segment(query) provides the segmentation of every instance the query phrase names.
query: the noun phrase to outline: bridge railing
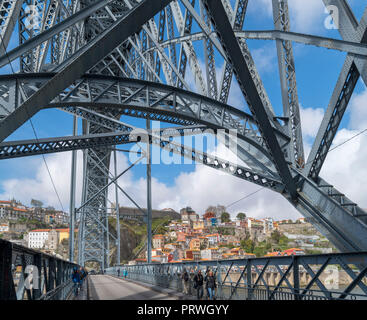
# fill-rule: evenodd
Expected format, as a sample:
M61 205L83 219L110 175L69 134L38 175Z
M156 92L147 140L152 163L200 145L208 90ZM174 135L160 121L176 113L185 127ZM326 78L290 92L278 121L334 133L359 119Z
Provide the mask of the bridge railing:
M0 300L66 300L72 292L73 284L71 280L72 271L74 266L78 267L78 265L35 250L34 250L0 239Z
M120 269L120 278L127 270L127 278L133 280L172 289L178 291L183 291L182 275L185 268L189 274L189 294L195 294L192 284L194 276L200 268L204 276L209 269L213 271L217 280L217 286L216 295L218 299L231 300L343 300L347 299L358 300L367 300L367 252L345 253L314 255L268 257L227 260L153 264L120 265L107 269L105 273L117 276Z

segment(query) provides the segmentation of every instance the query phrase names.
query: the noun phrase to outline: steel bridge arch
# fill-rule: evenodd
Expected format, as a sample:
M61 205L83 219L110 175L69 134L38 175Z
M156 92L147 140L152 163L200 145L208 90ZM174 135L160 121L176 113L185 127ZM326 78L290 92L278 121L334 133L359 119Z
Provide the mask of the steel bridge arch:
M358 23L345 0L321 0L325 5L338 4L340 8L341 41L290 33L288 0L272 0L275 31L270 32L242 31L248 0L236 0L234 8L228 0L215 1L195 0L179 0L184 10L183 15L178 1L162 0L143 0L99 1L91 4L87 1L69 1L62 6L60 1L50 1L40 28L33 34L24 27L24 7L29 1L13 1L7 1L6 15L0 18L0 31L6 48L18 20L20 45L18 49L0 57L0 65L19 57L22 72L36 72L41 85L42 71L50 69L58 73L41 86L34 86L27 92L15 80L13 87L1 82L0 93L3 98L0 103L0 141L4 139L28 118L25 113L33 115L57 96L71 104L73 95L83 83L77 82L80 77L88 77L87 73L120 75L168 83L175 87L188 87L185 78L185 70L188 65L195 76L195 83L199 92L223 102L227 101L233 75L236 77L256 124L256 129L243 127L243 140L238 141L254 147L261 145L269 155L272 161L262 163L272 165L286 187L285 196L300 212L311 219L334 243L341 251L358 251L366 249L367 213L319 176L320 171L359 77L366 82L365 63L367 32L366 28L367 14ZM305 168L295 70L292 42L311 44L344 51L348 54ZM246 39L269 39L276 40L283 102L283 119L288 123L282 127L275 115L246 43ZM172 103L167 103L173 94L180 95L185 102L184 94L175 88L169 96L167 91L154 100L155 106L149 104L127 109L142 117L158 116L182 124L192 124L196 112L182 103L180 117L173 118ZM91 148L85 155L85 177L98 176L90 183L86 183L87 194L91 194L104 186L108 178L110 154L107 148ZM209 126L232 128L238 126L229 109L217 114L209 107L203 123ZM95 91L85 105L99 102L107 91L109 95L104 107L95 110L104 112L115 95L110 95L113 87L121 87L110 82L94 86ZM198 35L193 33L192 24L194 19L202 31L199 40L203 42L207 82L206 84L192 43ZM101 258L108 240L104 229L94 228L90 243L100 242ZM219 88L216 77L214 48L226 62ZM111 129L90 121L84 131L85 135L109 133ZM64 105L64 109L75 114L86 114L84 109ZM107 198L105 194L94 203L97 209L106 207ZM121 110L115 110L108 115L112 121L118 120ZM45 65L46 47L51 51L50 65ZM156 107L163 101L170 107L163 111ZM179 56L174 55L176 43L180 48ZM95 216L89 221L83 222L88 229ZM158 24L154 19L156 14L160 15ZM96 248L92 248L92 256L96 256ZM168 26L165 39L165 22ZM76 105L81 104L80 97ZM81 242L88 242L86 237Z

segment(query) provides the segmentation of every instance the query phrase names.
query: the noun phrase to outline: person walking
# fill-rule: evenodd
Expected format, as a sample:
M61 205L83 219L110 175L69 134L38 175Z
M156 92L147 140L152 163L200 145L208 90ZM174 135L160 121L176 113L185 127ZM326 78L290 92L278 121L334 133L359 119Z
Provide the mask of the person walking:
M200 300L202 299L203 295L203 285L204 281L203 276L200 269L199 269L198 273L194 276L194 287L197 291L197 299Z
M187 295L188 295L189 283L189 276L186 269L184 269L184 271L182 275L183 289L183 293Z
M215 275L214 277L213 271L210 270L208 275L206 278L206 287L208 291L210 300L214 300L215 294L215 290L217 286L216 283Z
M117 270L118 274L118 277L120 277L120 269Z
M77 267L74 267L73 270L72 276L72 280L74 284L73 287L74 285L73 291L74 289L74 296L77 296L79 292L80 281L81 281L80 273Z
M80 275L79 287L81 291L83 287L83 283L85 275L83 268L84 267L80 267L79 271Z
M209 300L209 295L210 297L207 284L207 279L209 272L210 269L207 269L205 275L204 279L205 285L205 287L206 299Z

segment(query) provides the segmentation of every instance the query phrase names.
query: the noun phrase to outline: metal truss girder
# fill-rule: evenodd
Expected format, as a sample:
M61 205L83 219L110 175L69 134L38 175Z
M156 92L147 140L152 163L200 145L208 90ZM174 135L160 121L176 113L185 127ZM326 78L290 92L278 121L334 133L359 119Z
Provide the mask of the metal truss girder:
M364 69L365 61L358 58L354 58L348 55L346 59L336 85L334 91L312 147L305 170L307 175L316 180L321 170L326 157L340 124L346 109L353 93L358 80L360 76L366 82L364 78L365 74L360 71ZM363 43L367 43L367 27L365 14L362 18L360 25L358 25L347 3L343 1L337 1L340 14L340 32L343 38L350 40L355 40ZM325 5L331 4L335 3L324 0ZM348 31L352 32L349 35Z
M188 41L183 42L183 45L181 57L182 58L184 53L188 60L194 80L200 94L207 95L207 92L201 68L191 40L189 38ZM181 36L185 35L187 32L191 33L192 23L192 16L190 12L186 9L186 21L182 16L181 10L177 1L172 1L171 4L172 10L176 23L178 29ZM180 64L180 70L184 70L182 64ZM184 23L188 21L189 22L188 26ZM183 71L182 73L183 77L185 74ZM191 4L195 3L191 0ZM180 62L183 63L182 59Z
M237 153L236 155L252 169L257 172L261 172L266 177L278 179L280 177L276 174L276 170L274 166L267 157L262 154L248 144L241 140L233 141L232 135L229 135L230 143L236 143L237 147L236 149ZM99 124L111 130L128 130L130 131L137 128L127 125L115 119L110 119L103 115L83 108L79 108L68 107L63 109L63 110L67 109L67 111L78 115L89 121ZM207 132L208 128L204 126L186 126L182 127L177 127L160 129L162 136L169 136L173 137L181 135L192 135ZM227 143L222 138L221 134L217 135L217 137L223 144ZM79 109L84 109L79 113Z
M274 162L287 190L292 198L296 198L297 196L296 186L287 163L286 162L282 151L277 140L261 99L258 93L254 82L246 63L236 38L231 30L232 28L226 16L223 6L219 1L217 2L205 1L205 5L209 10L212 17L212 22L216 29L235 71L234 71L243 94L247 98L249 107L257 121L262 134L272 155Z
M175 34L174 28L173 15L172 11L171 6L168 6L164 9L166 10L167 28L168 39L170 39L174 38ZM169 48L169 57L175 67L177 67L177 56L175 44L171 44ZM172 84L176 84L177 79L177 75L172 71L171 70Z
M216 99L218 94L217 85L216 75L215 60L213 44L207 36L204 40L204 53L206 69L207 79L208 90L208 94L212 99ZM199 1L200 5L200 9L201 17L208 28L211 30L211 24L207 13L201 1Z
M234 31L234 33L238 39L263 40L277 40L297 42L297 43L335 50L348 53L352 56L361 59L366 59L367 53L367 45L362 43L355 42L331 38L305 34L288 31L274 30L243 30L241 31ZM189 35L180 36L170 40L165 40L161 42L161 46L164 48L168 47L171 43L179 44L189 41L200 41L205 38L205 34L202 32L196 32ZM148 51L154 50L154 48L149 48Z
M367 213L363 210L357 207L354 212L347 209L341 203L352 203L349 199L342 197L344 199L338 199L334 194L339 192L330 186L333 193L327 191L325 187L329 185L323 180L318 184L308 178L302 177L304 181L300 191L299 196L297 201L290 201L296 208L300 212L323 234L342 252L354 252L366 250L367 246ZM365 215L358 218L357 213Z
M59 5L59 1L55 0L50 0L46 11L46 5L45 8L41 26L40 33L52 27L56 22L59 15L60 6ZM46 56L50 43L50 41L48 41L37 47L34 53L34 57L35 63L33 72L39 72L44 64Z
M227 56L220 42L218 41L209 28L205 23L200 17L199 15L191 5L189 1L190 0L180 0L183 4L191 14L198 24L207 37L210 39L213 44L217 49L224 59L225 60L227 60Z
M188 120L190 125L201 123L213 128L236 129L238 137L246 141L266 154L267 147L262 138L257 125L252 116L237 109L200 95L176 88L156 83L137 80L93 75L85 75L82 81L58 96L54 100L43 107L67 107L73 106L78 107L82 106L96 108L100 108L105 105L108 110L113 107L120 113L125 113L131 105L136 110L146 111L152 113L169 115L181 119L175 123L181 124L184 119ZM28 95L37 91L38 87L51 78L54 74L40 74L36 75L27 74L8 77L0 77L0 81L7 78L10 85L13 78L18 79L23 83L23 87ZM274 129L278 138L284 143L288 143L288 137L281 131ZM101 94L107 87L111 87L105 93ZM158 120L166 121L162 117ZM135 116L130 111L129 115Z
M241 38L259 40L274 40L289 41L296 42L302 44L315 46L328 49L336 50L348 53L355 57L366 59L367 53L367 45L363 43L330 38L293 32L289 31L277 30L248 30L244 31L235 32L236 38ZM161 44L164 46L167 44L163 43ZM195 35L199 37L199 34Z
M252 170L245 168L241 166L219 158L220 157L213 156L173 142L169 140L165 140L154 136L152 138L152 143L156 145L160 145L160 147L168 151L196 161L196 163L201 163L212 168L225 172L237 177L270 189L274 191L282 193L285 187L281 182L275 179L270 178L262 174L254 172Z
M17 21L17 18L19 14L23 1L15 0L5 0L0 2L0 33L1 37L0 40L2 43L0 47L0 52L2 55L7 48L12 34Z
M264 86L260 76L258 72L250 51L248 47L245 39L238 39L241 51L250 73L256 88L272 126L280 130L284 130L275 118L275 115L271 103ZM233 66L229 65L224 69L223 80L225 77L225 84L226 88L221 87L229 92L233 71ZM235 19L238 23L243 22L245 13L245 7L246 3L242 1L242 2L238 4ZM232 17L233 15L232 9L230 5L226 0L222 0L222 3L226 4L224 7L228 17ZM226 91L220 91L225 94L218 99L222 102L227 94ZM250 104L245 95L246 102L250 105ZM228 60L224 62L228 64Z
M90 148L89 155L97 156L93 149L98 147L132 143L142 140L141 133L134 132L92 134L84 136L66 137L23 141L7 142L0 144L0 159L5 159L60 152ZM156 145L169 152L172 152L210 167L230 174L248 181L271 189L281 193L284 189L283 185L278 180L227 161L200 151L197 151L186 146L170 141L170 137L177 137L188 131L202 133L204 128L193 127L192 129L185 127L180 128L168 128L160 129L161 135L156 135L157 130L152 130L150 136L152 140L152 144ZM104 159L98 161L91 158L89 166L89 177L95 167L105 175L108 175L108 167L104 163ZM97 185L91 179L90 183L94 184L94 189L99 190Z
M237 156L248 165L252 168L257 171L263 172L264 174L274 178L279 179L279 175L276 170L274 163L267 157L263 154L256 150L250 145L242 140L237 139L236 144L237 142Z
M120 20L113 25L108 31L97 37L97 41L93 42L94 46L83 49L83 53L76 58L60 72L56 75L9 116L9 120L0 122L0 141L2 141L21 125L30 117L37 113L40 109L42 105L49 103L54 97L80 77L131 35L139 30L141 26L149 20L165 6L171 1L169 0L143 1Z
M233 75L233 71L232 66L225 61L224 64L224 70L222 76L221 84L219 92L218 100L224 103L227 103L229 95ZM235 14L233 18L233 14L231 23L233 27L233 31L238 31L242 30L248 3L248 0L237 0L236 3ZM227 3L226 11L229 16L233 13L231 11L231 7L227 0L222 0L223 4Z
M364 297L367 293L367 289L364 283L367 270L365 264L360 265L361 261L365 261L366 251L356 253L323 254L313 255L250 258L209 261L198 261L174 263L152 264L144 264L124 266L128 271L129 278L159 286L165 286L170 282L170 287L180 282L184 270L188 271L191 276L199 270L205 271L211 269L216 277L218 286L217 291L218 298L224 300L235 298L250 300L329 300L357 299ZM321 284L319 277L325 268L336 264L339 270L343 270L351 277L352 283L342 292L330 291ZM311 283L318 284L320 290L316 290L308 285L306 289L300 287L300 273L312 277ZM281 277L276 286L272 286L266 281L267 275L277 273ZM117 270L122 267L121 264L107 270L107 274L117 275ZM364 293L360 295L351 292L358 285ZM234 284L229 275L230 270L234 273L237 280ZM358 265L359 270L353 271L347 264ZM225 275L224 281L220 280ZM286 282L286 286L281 285ZM254 277L255 272L258 276Z
M188 58L182 44L181 45L179 55L179 71L183 78L185 78L187 62L187 58ZM188 34L192 33L191 32L192 26L192 16L188 11L186 8L184 21L183 25L185 26L180 28L183 29L183 33ZM171 7L178 10L178 14L180 15L180 18L182 18L180 9L178 7L177 1L175 1L171 3ZM179 80L176 85L182 89L183 85ZM191 0L191 4L194 8L195 4L195 0Z
M304 155L302 134L299 103L298 98L295 65L293 53L293 49L291 41L284 41L276 40L280 79L282 93L283 111L283 116L288 119L287 125L288 127L288 133L291 137L291 142L287 148L290 154L291 161L296 167L300 168L304 167L305 160ZM288 9L288 0L272 0L273 10L273 15L275 28L279 30L286 31L290 31L290 21Z
M325 6L336 6L338 9L338 30L343 40L350 41L358 43L366 43L367 39L366 31L367 29L367 14L365 11L360 22L358 23L348 3L344 0L323 0ZM366 60L357 57L353 60L365 84L367 85Z
M136 142L129 138L129 132L124 132L126 133L112 134L108 133L82 136L62 137L58 138L30 140L11 142L5 142L0 144L0 160L21 157L68 151L75 150L87 149L95 147L125 144L127 143Z
M102 269L109 265L109 242L110 234L108 230L107 217L107 189L102 189L108 184L108 176L102 167L109 168L110 162L111 147L110 146L95 146L85 151L84 164L84 181L82 193L82 203L89 202L89 207L85 208L81 211L82 233L78 244L80 253L79 260L81 264L85 264L85 262L94 260L100 262ZM112 132L98 124L88 122L83 128L83 133L88 135L93 134L105 135L109 140L108 136ZM126 134L128 130L122 140L128 141L129 137ZM88 236L95 234L93 240ZM117 116L109 114L112 118ZM91 252L87 253L89 247Z
M314 142L306 164L305 172L312 178L316 180L321 170L339 126L352 95L360 75L351 57L348 57L344 65L341 73L326 111Z

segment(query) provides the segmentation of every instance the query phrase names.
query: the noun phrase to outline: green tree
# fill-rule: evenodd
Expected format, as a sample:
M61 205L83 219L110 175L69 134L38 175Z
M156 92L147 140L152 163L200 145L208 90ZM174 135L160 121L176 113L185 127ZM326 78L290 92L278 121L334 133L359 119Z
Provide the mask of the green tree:
M236 217L237 217L237 219L242 221L243 220L246 218L246 214L242 212L239 212Z
M221 221L224 222L229 222L231 221L230 216L231 215L227 212L223 212L221 215Z
M273 241L277 244L278 244L281 237L281 235L279 231L277 230L276 230L272 232L271 237L272 241Z
M247 240L243 240L239 243L241 244L241 248L245 250L246 253L253 253L255 245L255 243L250 239L245 239Z
M255 247L253 252L256 256L257 257L261 257L263 256L267 253L267 249L265 247L261 246L256 246L258 247Z

